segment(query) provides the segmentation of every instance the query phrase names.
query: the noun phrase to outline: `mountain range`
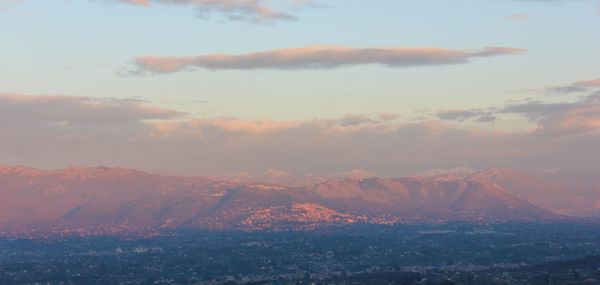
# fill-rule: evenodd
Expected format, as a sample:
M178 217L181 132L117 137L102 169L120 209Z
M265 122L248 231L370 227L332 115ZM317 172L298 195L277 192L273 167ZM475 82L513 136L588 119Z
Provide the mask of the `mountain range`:
M169 229L305 229L323 226L359 223L391 224L398 223L462 221L493 222L522 222L545 221L598 216L600 205L600 177L594 173L546 173L542 175L530 175L508 169L491 169L477 172L464 169L447 171L437 170L409 177L395 178L362 177L353 175L307 179L279 179L278 183L242 181L238 179L166 176L153 174L131 169L99 167L90 168L74 167L58 170L45 170L22 167L0 167L0 233L37 232L56 232L110 233L123 231Z

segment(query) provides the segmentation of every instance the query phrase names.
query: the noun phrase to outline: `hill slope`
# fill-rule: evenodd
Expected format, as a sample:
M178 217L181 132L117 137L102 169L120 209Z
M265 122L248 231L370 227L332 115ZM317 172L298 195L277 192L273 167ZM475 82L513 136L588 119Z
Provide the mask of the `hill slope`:
M520 198L498 185L474 175L466 177L420 177L395 179L363 178L334 179L308 187L289 187L272 184L207 179L199 177L180 177L155 175L133 170L118 168L70 168L62 170L41 170L19 167L0 167L0 232L14 232L32 230L43 231L61 229L101 228L115 230L174 228L230 228L257 229L289 227L300 228L360 222L379 223L443 220L529 221L556 218L553 214Z

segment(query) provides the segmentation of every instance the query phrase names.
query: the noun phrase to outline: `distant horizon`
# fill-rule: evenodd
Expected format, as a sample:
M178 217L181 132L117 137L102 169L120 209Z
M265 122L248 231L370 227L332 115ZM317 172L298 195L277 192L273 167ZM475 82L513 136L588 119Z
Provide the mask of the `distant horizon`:
M88 166L82 165L72 165L61 167L38 167L23 165L6 165L0 164L0 169L5 168L21 168L45 171L62 171L72 169L104 169L117 170L119 169L144 172L151 175L155 175L179 177L201 177L215 179L232 179L243 178L258 182L267 182L259 180L262 179L285 177L293 178L312 177L328 177L332 178L339 177L382 178L389 179L430 175L440 175L457 173L454 171L469 170L473 173L483 172L497 170L506 170L515 171L530 175L539 175L557 173L567 173L600 172L600 169L578 168L557 170L559 169L548 169L537 172L525 171L517 168L499 167L494 167L479 169L464 166L460 166L451 168L442 168L428 169L413 173L394 175L396 176L386 176L364 169L351 169L347 171L340 172L314 173L301 174L289 173L282 170L274 169L270 169L261 173L237 172L208 175L200 173L196 174L181 174L165 172L161 172L123 166L93 165Z

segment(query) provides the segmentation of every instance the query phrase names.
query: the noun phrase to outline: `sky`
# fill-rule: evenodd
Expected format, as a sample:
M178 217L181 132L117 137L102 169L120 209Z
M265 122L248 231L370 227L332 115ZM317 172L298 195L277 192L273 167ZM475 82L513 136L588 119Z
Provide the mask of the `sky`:
M277 171L297 175L346 172L361 168L390 178L428 170L463 166L479 169L505 167L531 172L577 169L600 169L600 1L594 0L343 0L0 0L0 164L53 168L73 166L121 166L161 173L188 175L219 175L241 172L255 174Z

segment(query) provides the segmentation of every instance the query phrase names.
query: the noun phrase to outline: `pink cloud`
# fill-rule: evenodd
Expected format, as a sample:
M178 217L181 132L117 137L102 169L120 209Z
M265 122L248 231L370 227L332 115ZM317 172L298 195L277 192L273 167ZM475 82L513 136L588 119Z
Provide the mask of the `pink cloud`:
M286 121L246 119L227 117L205 118L202 119L198 118L182 121L156 121L151 123L155 130L155 135L160 136L165 136L179 134L193 134L200 138L203 133L210 132L217 132L227 134L266 135L276 133L283 133L289 131L311 129L323 135L346 134L364 131L371 131L382 132L391 131L398 127L398 122L394 120L398 117L390 118L391 114L352 114L336 118L325 118L302 121Z
M189 122L190 126L198 128L205 128L207 127L219 129L225 132L234 133L264 134L282 131L299 126L301 122L287 121L261 120L247 120L236 118L219 118L215 119L196 119Z
M319 69L332 68L355 65L379 64L391 67L403 67L456 64L468 62L471 58L518 54L526 51L522 49L501 47L492 47L479 50L458 50L429 47L395 47L357 48L334 46L311 46L311 47L283 49L237 55L213 54L190 57L177 57L143 56L135 58L136 72L168 73L199 68L214 70L221 70L236 69L240 70L263 69L293 70L298 69Z
M0 94L0 125L8 123L13 126L41 124L46 125L50 124L67 126L106 125L116 125L128 123L138 123L145 120L168 119L183 117L183 113L170 109L154 106L144 101L129 99L120 99L110 98L104 99L73 96L39 95Z
M588 87L596 88L600 88L600 78L597 79L587 80L575 82L573 85Z
M581 104L559 112L553 113L542 119L541 119L537 133L546 136L560 136L583 133L594 130L600 129L600 104Z
M444 110L434 113L434 116L442 120L458 122L469 121L475 121L484 123L489 122L495 122L497 119L502 118L508 114L516 114L521 116L537 127L535 134L546 137L561 137L595 131L600 128L600 79L578 81L569 85L553 87L544 89L547 92L568 94L573 93L579 93L588 94L573 100L560 102L552 101L531 101L520 103L512 103L505 106L459 110Z
M122 2L135 5L145 6L149 6L150 4L150 0L119 0Z
M597 158L588 154L600 152L598 128L598 107L586 107L593 102L581 102L577 105L543 106L523 106L511 112L546 114L535 116L536 120L545 127L544 131L564 134L564 130L580 130L576 135L561 135L560 139L531 132L500 132L489 130L469 130L458 124L438 120L420 121L409 121L382 114L350 114L342 117L289 121L235 118L187 118L181 113L138 100L118 99L104 99L63 96L28 96L13 94L0 96L0 164L15 164L42 167L62 167L72 165L92 165L124 166L152 171L196 175L213 175L238 171L262 173L271 169L282 169L291 173L336 173L355 168L369 169L386 176L394 176L413 173L426 169L465 165L476 168L497 167L515 167L523 169L538 169L568 167L591 167L598 165Z
M507 18L510 20L513 20L520 21L529 19L529 15L524 13L516 13L511 15L510 14Z

